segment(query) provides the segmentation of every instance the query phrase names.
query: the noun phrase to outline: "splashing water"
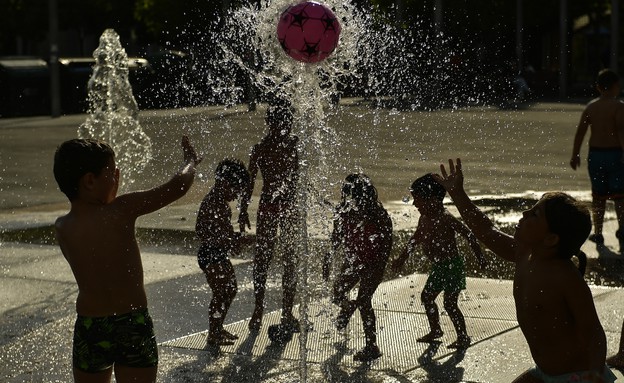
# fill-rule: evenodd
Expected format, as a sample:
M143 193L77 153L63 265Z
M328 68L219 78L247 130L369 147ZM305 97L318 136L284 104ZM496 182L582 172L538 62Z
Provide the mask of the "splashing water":
M282 12L292 4L291 0L277 0L263 5L258 8L246 7L232 12L224 21L223 32L214 43L217 51L219 68L206 71L213 74L242 72L266 100L287 99L294 108L293 134L299 136L300 175L298 189L298 207L300 220L298 225L296 242L299 262L298 269L298 291L300 299L299 314L302 326L299 338L300 348L299 381L307 382L307 342L308 320L307 305L310 298L307 276L311 257L308 245L307 221L326 222L326 217L321 218L327 211L319 201L323 201L328 193L326 182L327 166L327 153L332 152L337 141L335 132L326 122L325 106L332 105L332 97L336 91L336 79L346 74L355 61L357 36L361 33L354 22L355 13L349 3L328 2L324 5L332 9L343 27L338 48L329 58L316 64L305 64L292 60L282 50L276 36L277 23ZM234 100L242 96L243 90L224 81L213 78L207 82L219 83ZM234 70L225 70L227 66L234 66Z
M293 4L293 0L275 0L256 7L244 7L231 12L222 22L220 34L215 34L208 46L212 47L205 71L207 77L206 82L223 95L229 95L230 99L221 102L234 104L243 100L245 96L245 89L231 80L233 73L243 73L251 86L259 91L260 97L269 102L275 99L287 99L294 108L293 134L299 137L300 178L298 188L300 221L295 242L298 246L298 291L300 299L300 321L302 325L300 336L300 381L307 381L306 352L308 315L307 308L312 286L308 286L308 266L319 257L312 257L308 244L308 224L314 223L324 235L329 233L328 204L331 187L328 175L331 169L345 169L336 153L339 142L335 129L327 123L328 113L332 113L337 95L351 82L367 83L373 96L388 83L376 78L382 73L372 73L369 69L374 61L383 61L382 56L394 55L388 46L398 46L387 42L392 38L389 29L376 29L371 27L372 21L370 14L358 9L348 1L329 0L323 3L336 15L342 29L338 46L331 56L317 64L306 64L293 60L285 54L277 40L277 24L282 12ZM383 39L379 34L387 34Z
M113 29L106 29L100 37L100 44L93 54L96 63L93 69L93 73L88 83L88 98L89 104L87 120L78 128L78 138L93 138L107 142L116 151L116 164L122 170L127 184L132 184L135 178L145 167L152 157L151 140L141 128L138 118L139 109L132 92L128 77L128 57L120 42L119 37Z
M341 139L350 140L353 135L363 137L364 142L374 142L375 125L381 123L379 117L370 120L370 128L353 131L351 126L332 126L328 123L330 117L339 116L338 109L334 107L339 96L353 87L363 89L366 100L375 99L378 105L383 105L386 96L405 104L408 109L419 108L421 103L418 78L431 77L430 69L420 73L406 72L417 58L428 67L435 67L439 51L428 48L426 36L416 36L399 26L393 27L394 21L374 18L365 10L348 1L330 0L322 2L334 13L341 25L341 33L337 48L327 59L315 64L304 64L289 58L282 49L277 38L277 26L281 13L297 0L264 1L258 6L249 5L232 11L213 26L215 30L206 37L195 42L194 52L205 52L196 56L196 69L204 75L203 83L208 84L214 98L209 101L232 105L247 101L252 109L253 100L248 100L249 90L253 89L261 101L269 103L277 99L287 99L294 108L293 134L299 137L300 178L298 188L300 221L295 242L298 246L298 291L300 302L300 381L306 382L307 304L314 292L324 290L319 286L308 285L308 267L321 261L308 248L308 225L315 225L314 232L326 237L330 236L331 210L327 201L344 175L353 171L350 165L345 165L348 148L340 154ZM377 158L376 147L367 146L370 158ZM344 138L336 133L336 127L343 129ZM341 172L343 176L331 178ZM443 40L436 38L436 44Z

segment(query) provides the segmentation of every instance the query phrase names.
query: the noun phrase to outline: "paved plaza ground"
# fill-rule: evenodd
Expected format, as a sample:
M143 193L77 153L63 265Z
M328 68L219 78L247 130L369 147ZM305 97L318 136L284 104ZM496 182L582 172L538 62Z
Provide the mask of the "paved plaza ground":
M311 382L509 382L533 363L515 318L510 280L471 278L460 302L473 343L466 351L456 352L445 347L454 340L454 332L446 314L441 318L445 334L441 343L428 346L414 341L428 329L420 297L426 274L413 274L381 284L373 303L378 316L379 342L384 356L370 365L353 362L353 355L363 344L359 314L354 316L345 333L337 332L332 322L338 311L328 301L327 288L316 274L310 276L310 288L317 298L310 302L307 312L312 323L303 356L298 335L284 346L269 343L265 328L278 320L280 268L273 266L263 330L257 335L248 334L246 325L253 308L250 252L234 261L240 289L226 321L229 330L241 335L236 344L217 350L206 345L207 309L211 294L189 245L164 242L142 245L146 285L160 350L159 382L299 382L304 375ZM335 201L337 184L346 173L360 168L371 176L392 216L396 230L413 230L419 216L413 207L400 201L412 180L425 172L433 171L448 157L462 156L466 169L466 184L474 196L504 200L518 196L535 197L545 190L567 190L588 201L588 179L584 169L574 172L567 166L575 127L582 104L537 104L525 110L508 111L486 108L424 112L375 111L349 99L327 118L335 133L333 170L328 172L327 198ZM57 246L33 241L29 243L3 240L0 245L0 382L71 382L71 340L76 292L75 281ZM139 227L192 233L198 203L211 186L212 170L220 158L232 155L246 160L251 146L263 135L262 107L256 112L213 107L182 110L141 112L141 123L155 143L154 165L132 187L146 187L165 180L176 167L180 157L177 141L182 133L188 133L206 157L201 174L189 195L172 206L140 219ZM53 119L42 117L0 120L0 232L48 226L68 208L51 175L53 149L63 140L75 137L77 127L86 117L79 115ZM601 286L590 280L597 309L607 335L609 353L616 351L624 312L624 289ZM614 235L616 224L610 210L605 227L606 248L599 249L587 242L583 248L592 258L614 272L622 273L624 262ZM622 372L616 372L620 382L624 382Z

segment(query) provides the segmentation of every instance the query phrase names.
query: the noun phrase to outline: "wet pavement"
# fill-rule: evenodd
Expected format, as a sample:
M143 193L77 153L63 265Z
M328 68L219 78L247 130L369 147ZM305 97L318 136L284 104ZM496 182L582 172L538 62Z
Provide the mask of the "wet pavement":
M378 340L383 356L369 365L354 362L352 355L364 345L360 316L355 314L345 332L337 331L333 323L338 311L324 296L313 300L309 306L308 315L312 326L308 334L306 364L308 382L508 382L532 364L528 348L516 322L510 281L469 277L467 288L460 298L460 307L465 316L472 343L464 352L446 348L456 338L450 321L444 313L441 320L445 333L440 343L431 345L415 342L429 327L419 298L426 275L415 274L383 283L376 292L373 304L377 314ZM272 269L272 277L269 281L268 304L261 331L251 335L247 329L247 321L253 309L251 261L244 259L234 261L240 290L228 315L226 328L240 337L234 345L217 349L206 344L207 314L210 291L192 255L143 251L146 285L160 350L159 382L298 382L301 374L299 334L285 345L270 343L266 332L269 325L279 321L279 268ZM1 288L2 334L0 341L0 380L4 382L65 382L71 380L71 338L74 317L73 312L76 290L71 272L55 246L3 243ZM598 312L607 335L609 352L616 351L624 310L624 289L592 286ZM620 381L624 381L621 372L616 372Z
M466 350L456 351L446 348L456 337L447 315L441 315L445 334L439 343L429 345L414 341L429 329L419 297L426 275L416 274L385 282L379 287L373 302L378 318L378 340L383 356L371 364L353 362L353 354L364 345L359 315L355 314L345 332L336 331L333 321L338 310L328 302L327 288L313 272L310 277L312 299L308 312L311 325L305 349L306 364L302 366L299 334L283 346L268 341L267 327L278 320L281 297L279 285L281 272L276 259L271 271L263 329L257 334L247 332L247 321L253 309L250 252L234 261L239 291L226 320L227 328L241 337L234 345L215 349L206 345L207 311L211 293L189 246L142 246L146 286L160 350L159 382L299 382L304 373L308 382L508 382L533 364L528 348L516 322L510 280L469 278L467 288L461 297L460 307L465 316L472 343ZM76 289L73 277L57 246L7 241L2 241L0 249L0 382L71 382L71 347ZM52 150L38 148L70 137L81 116L69 116L62 121L43 118L0 120L0 134L15 125L28 126L37 131L42 142L26 153L14 145L9 159L4 148L6 141L1 139L3 196L0 212L0 230L4 231L50 225L67 207L50 177L49 159L38 164L37 156L49 156ZM609 353L616 352L624 313L624 289L591 285L596 306L607 336ZM192 232L198 197L208 189L199 183L201 189L192 198L140 219L139 227ZM598 249L588 241L583 248L590 257L616 273L624 273L624 260L614 235L616 223L609 214L605 226L606 247ZM383 203L390 210L396 229L412 230L418 218L410 205L388 200ZM19 166L22 160L30 175L40 173L31 185L13 169ZM24 144L32 138L32 130L23 131L10 134ZM37 198L20 197L21 190L27 190L25 196L38 194ZM47 124L58 125L59 129L42 130ZM622 372L615 371L619 382L624 382ZM569 186L584 197L588 192ZM35 163L27 164L30 157Z

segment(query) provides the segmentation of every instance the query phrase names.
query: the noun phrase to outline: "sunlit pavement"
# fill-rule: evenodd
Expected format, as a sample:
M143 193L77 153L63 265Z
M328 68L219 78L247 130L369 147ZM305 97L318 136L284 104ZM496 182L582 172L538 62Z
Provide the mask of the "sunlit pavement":
M302 366L298 335L285 345L270 344L266 333L268 326L278 321L281 296L279 286L279 268L274 269L268 287L266 313L262 330L255 336L247 332L247 321L253 309L250 256L234 260L240 290L226 319L228 329L241 337L235 344L217 350L206 347L205 334L208 325L207 310L211 293L192 253L142 247L146 286L160 350L159 382L298 382L305 371L308 382L508 382L533 364L524 339L516 323L510 281L468 278L468 287L460 302L473 344L461 353L446 348L456 338L447 316L441 317L445 333L439 344L426 345L414 341L428 329L419 298L425 275L412 275L382 284L375 296L374 305L378 318L378 343L384 355L369 365L353 362L353 354L364 345L359 314L354 315L345 333L338 332L332 322L337 310L325 298L314 300L309 306L310 329L306 349L306 365ZM0 250L0 382L71 382L71 345L76 287L70 270L56 246L1 242ZM52 200L41 192L46 208L0 209L0 226L2 230L51 224L64 208L53 186L49 164L27 165L27 158L41 156L38 147L23 156L24 166L35 166L30 174L40 172L42 179L36 182L49 190ZM592 287L596 305L607 336L609 354L617 349L624 312L623 289ZM173 206L141 219L138 226L193 230L196 204ZM589 241L583 247L590 258L598 259L617 272L622 273L624 259L614 236L616 223L611 217L605 223L605 247L599 250ZM410 229L416 223L412 207L406 204L386 202L397 228ZM37 133L47 147L70 134L79 116L62 122L62 129L51 137ZM49 120L41 118L17 121L26 125L48 124ZM3 163L3 167L23 164L16 159L16 164ZM27 180L21 180L20 186L29 188ZM615 371L620 381L624 382L622 373ZM24 133L33 136L31 129Z

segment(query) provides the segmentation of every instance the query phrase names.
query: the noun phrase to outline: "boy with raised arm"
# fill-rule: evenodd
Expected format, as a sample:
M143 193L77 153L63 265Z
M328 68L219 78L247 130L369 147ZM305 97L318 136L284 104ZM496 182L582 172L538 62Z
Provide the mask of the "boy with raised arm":
M443 202L446 192L443 186L436 182L432 174L427 174L413 181L410 189L413 199L413 205L419 210L420 214L417 228L401 255L393 263L393 269L399 270L416 246L421 246L424 254L432 264L430 273L421 295L421 301L424 305L431 332L417 339L419 342L432 343L443 336L438 307L435 301L440 293L444 292L443 305L451 320L456 331L457 339L448 346L448 348L465 349L470 345L471 340L467 332L465 319L458 305L459 297L462 290L466 289L466 280L464 256L459 252L456 239L457 233L465 237L477 259L480 267L484 269L487 263L477 239L463 223L448 212L444 206Z
M527 342L536 366L520 375L514 382L615 382L615 377L605 364L607 345L605 333L598 318L590 290L583 278L586 259L580 248L592 230L589 210L567 194L559 192L546 193L532 208L524 212L512 236L499 231L490 219L473 204L464 190L462 166L459 158L456 163L449 159L449 173L442 164L441 175L435 175L437 181L445 187L466 223L479 240L500 257L515 263L513 290L518 322ZM579 258L579 269L571 260L573 255Z
M117 196L120 175L115 163L115 153L108 144L92 139L75 139L64 142L57 148L54 159L54 175L60 189L69 199L71 206L67 214L58 218L55 223L56 236L63 254L70 266L78 285L78 295L76 304L77 318L75 325L73 343L73 373L76 382L109 382L114 369L116 382L155 382L157 372L158 352L144 287L142 262L135 235L135 222L138 217L155 211L182 197L193 184L196 165L201 161L187 137L182 137L184 160L180 169L168 182L149 190L133 192Z

